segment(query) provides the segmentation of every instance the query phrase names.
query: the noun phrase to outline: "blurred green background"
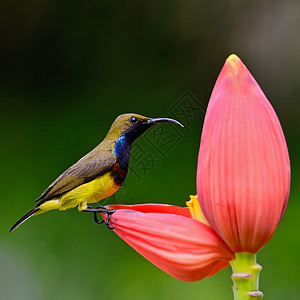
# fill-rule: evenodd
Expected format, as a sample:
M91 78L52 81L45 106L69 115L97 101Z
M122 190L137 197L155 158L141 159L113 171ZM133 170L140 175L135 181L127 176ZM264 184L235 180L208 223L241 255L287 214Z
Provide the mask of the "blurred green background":
M18 2L3 0L0 7L1 41L0 54L2 63L0 70L1 128L0 276L0 300L97 299L233 299L231 288L231 269L224 270L212 277L196 283L183 283L169 276L148 262L104 226L94 224L91 215L80 213L75 209L62 212L53 212L33 218L9 236L9 227L33 206L33 202L58 175L102 140L114 118L123 112L135 112L154 117L170 116L170 108L181 101L187 90L205 106L218 74L226 58L235 52L244 62L257 80L275 109L283 126L289 148L292 166L292 182L290 200L284 217L273 238L258 255L258 261L263 267L260 286L267 299L299 299L300 285L299 275L300 229L299 206L300 187L299 150L300 38L300 1L155 1L60 1L54 0ZM157 163L138 180L134 173L138 169L135 161L131 161L129 174L122 193L110 197L105 203L169 203L183 206L189 195L195 193L195 172L203 115L191 116L189 127L184 129L177 143L157 159ZM146 144L145 139L135 146Z

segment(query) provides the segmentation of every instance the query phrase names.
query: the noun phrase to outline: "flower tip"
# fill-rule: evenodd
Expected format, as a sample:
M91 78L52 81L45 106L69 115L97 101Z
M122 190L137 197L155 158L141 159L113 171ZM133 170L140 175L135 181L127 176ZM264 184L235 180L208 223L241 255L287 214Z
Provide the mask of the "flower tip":
M241 61L239 57L235 54L231 54L227 59L228 62L235 61L236 62Z
M236 73L242 70L243 64L239 57L235 54L231 54L227 59L225 63L225 67L226 67L228 73Z

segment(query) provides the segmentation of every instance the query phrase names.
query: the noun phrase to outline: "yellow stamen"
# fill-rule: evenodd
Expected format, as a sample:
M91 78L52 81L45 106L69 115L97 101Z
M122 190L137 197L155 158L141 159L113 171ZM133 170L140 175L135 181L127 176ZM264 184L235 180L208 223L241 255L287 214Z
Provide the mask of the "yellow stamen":
M190 195L190 201L187 201L186 204L189 208L192 218L201 222L209 226L210 226L203 213L200 206L197 196Z

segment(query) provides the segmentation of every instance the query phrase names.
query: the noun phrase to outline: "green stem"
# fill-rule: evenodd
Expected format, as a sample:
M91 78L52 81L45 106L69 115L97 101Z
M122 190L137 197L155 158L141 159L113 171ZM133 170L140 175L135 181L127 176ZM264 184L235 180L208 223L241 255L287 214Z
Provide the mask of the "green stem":
M262 268L261 266L256 263L256 254L245 252L241 252L239 253L235 253L235 259L230 262L233 272L231 277L233 282L233 286L234 300L258 300L263 297L263 293L259 291L259 274Z

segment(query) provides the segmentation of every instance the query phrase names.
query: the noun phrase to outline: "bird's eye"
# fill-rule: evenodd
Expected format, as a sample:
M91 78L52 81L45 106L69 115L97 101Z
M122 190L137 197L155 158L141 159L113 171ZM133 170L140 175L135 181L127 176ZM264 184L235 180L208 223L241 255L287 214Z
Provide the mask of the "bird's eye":
M130 119L130 123L135 124L138 122L138 118L134 116L133 115Z

